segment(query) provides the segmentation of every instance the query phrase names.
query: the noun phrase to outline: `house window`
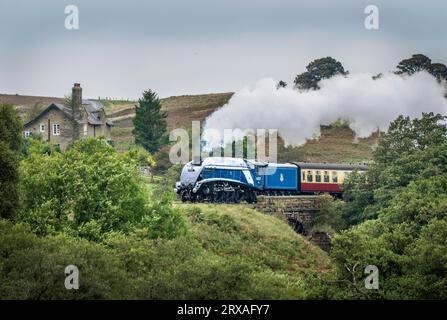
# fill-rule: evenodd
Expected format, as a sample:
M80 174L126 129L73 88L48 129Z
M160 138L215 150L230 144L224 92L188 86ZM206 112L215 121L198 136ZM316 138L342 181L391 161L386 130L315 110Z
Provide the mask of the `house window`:
M31 131L24 131L24 136L26 137L30 137L32 133Z
M60 125L58 124L53 124L53 135L57 136L60 135L61 131L60 129Z
M40 132L45 132L45 124L41 123L39 126L40 130Z
M84 124L84 136L87 136L88 134L88 125L86 124Z

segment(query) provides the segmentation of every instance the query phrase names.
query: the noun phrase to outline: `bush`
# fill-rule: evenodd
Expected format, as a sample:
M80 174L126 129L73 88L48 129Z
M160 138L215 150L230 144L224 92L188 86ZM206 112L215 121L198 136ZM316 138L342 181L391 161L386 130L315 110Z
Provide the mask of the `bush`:
M45 142L33 141L30 149L31 155L22 161L22 188L24 196L24 210L20 215L19 220L29 223L38 235L54 234L63 231L71 235L97 241L103 239L105 233L116 231L127 233L134 228L147 228L148 237L155 237L159 236L172 237L184 231L184 224L179 214L170 207L169 201L150 201L150 194L145 183L138 173L135 162L130 160L128 155L119 154L103 140L91 139L76 141L73 147L64 153L53 152L49 153L41 153L45 148Z
M125 271L119 259L110 252L103 246L80 239L73 239L65 235L51 236L41 238L33 234L30 227L24 224L18 224L14 225L10 222L0 219L0 299L111 299L128 296L129 283L126 279ZM65 279L65 268L69 265L76 265L79 270L79 290L67 290L64 285Z

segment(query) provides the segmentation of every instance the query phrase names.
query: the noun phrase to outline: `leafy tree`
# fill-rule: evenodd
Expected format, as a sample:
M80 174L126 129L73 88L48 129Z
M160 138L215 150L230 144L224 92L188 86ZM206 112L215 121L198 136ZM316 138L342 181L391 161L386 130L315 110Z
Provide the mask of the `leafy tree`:
M418 72L422 71L426 71L430 70L431 63L431 59L428 57L422 54L414 54L411 58L405 59L399 62L397 66L398 71L396 71L396 74L406 74L411 75Z
M126 154L130 159L136 162L138 166L143 167L151 167L155 165L156 165L156 163L151 154L141 147L134 147L129 149L129 150Z
M17 213L20 206L19 191L19 165L21 142L21 137L22 125L17 112L12 105L4 104L0 104L0 217L12 217Z
M431 64L429 72L439 80L437 81L446 80L447 80L447 67L445 64L439 63L433 63L435 64Z
M405 59L400 62L397 66L398 71L394 72L397 74L404 74L411 75L418 72L422 71L426 71L428 72L438 79L438 81L447 79L447 66L443 64L439 63L432 63L430 58L422 54L414 54L411 58Z
M376 218L379 211L388 206L391 200L399 189L406 186L413 180L427 177L442 173L447 165L445 146L447 142L447 129L444 123L446 118L440 114L423 113L421 118L411 119L407 117L400 116L391 123L387 132L381 135L378 146L374 153L374 162L369 167L366 175L353 174L344 182L344 197L346 204L341 207L344 218L349 225L356 224L369 219Z
M140 145L152 154L158 150L163 145L167 142L167 137L166 132L167 124L166 120L167 114L161 111L161 103L156 93L150 90L143 92L143 97L139 100L139 104L135 109L135 117L133 120L134 128L132 132L134 136L136 145Z
M306 90L311 89L315 90L320 88L318 84L321 80L330 78L336 75L347 75L348 73L340 62L331 57L325 57L313 61L306 67L307 71L303 73L296 76L294 83L296 88Z
M95 241L101 241L106 233L117 231L127 233L136 228L145 228L147 237L173 237L185 231L185 224L179 212L171 207L169 201L149 201L151 196L137 170L138 161L125 154L119 154L103 140L88 138L76 142L72 148L63 153L44 153L44 142L35 140L30 148L30 156L22 162L22 186L24 202L24 209L19 218L31 225L37 234L44 235L63 232Z
M443 116L428 113L417 119L399 117L391 124L387 133L381 137L375 156L375 164L370 167L364 179L353 176L347 179L345 196L348 202L343 210L350 209L351 218L357 213L356 223L371 219L347 230L334 237L332 256L337 268L335 284L339 290L334 292L334 297L401 299L444 299L447 295L447 284L445 280L445 271L446 251L444 250L447 215L447 135ZM362 289L363 283L358 281L361 277L365 266L370 264L376 265L380 273L380 290L372 294Z
M320 210L313 216L311 226L311 231L315 230L318 231L325 231L331 234L333 234L338 231L345 227L345 223L342 216L342 211L338 206L343 205L341 201L337 200L334 200L332 196L328 195L322 195L317 197L316 202L316 207Z
M368 210L368 206L372 204L374 200L374 195L371 178L366 174L353 171L345 180L343 187L343 198L344 202L338 207L342 212L342 217L347 225L354 225L362 222L368 219L375 218L376 215L374 211Z
M133 282L127 275L120 259L104 246L77 238L72 238L63 234L55 236L41 237L36 236L28 225L21 223L15 224L0 218L0 254L2 258L0 272L0 299L27 299L31 300L42 299L105 299L132 298L130 290ZM64 271L67 266L75 264L78 268L80 273L80 283L79 290L67 290L64 285L65 277Z
M416 150L424 149L429 146L442 144L446 141L447 133L447 128L445 124L446 117L439 114L427 113L423 113L421 119L411 119L407 117L400 116L390 124L389 128L386 134L381 137L378 147L374 155L375 162L382 165L390 164L401 158L404 155L412 153Z

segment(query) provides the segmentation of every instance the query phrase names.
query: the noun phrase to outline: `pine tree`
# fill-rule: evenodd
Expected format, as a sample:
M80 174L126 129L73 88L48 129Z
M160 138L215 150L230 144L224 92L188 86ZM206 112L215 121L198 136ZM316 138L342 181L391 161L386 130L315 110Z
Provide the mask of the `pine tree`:
M132 132L134 136L136 144L141 146L152 154L158 150L161 146L167 142L167 136L166 134L167 124L166 120L167 114L161 111L161 103L156 93L150 90L143 92L143 97L139 101L139 105L135 109L135 118L133 119L134 129Z

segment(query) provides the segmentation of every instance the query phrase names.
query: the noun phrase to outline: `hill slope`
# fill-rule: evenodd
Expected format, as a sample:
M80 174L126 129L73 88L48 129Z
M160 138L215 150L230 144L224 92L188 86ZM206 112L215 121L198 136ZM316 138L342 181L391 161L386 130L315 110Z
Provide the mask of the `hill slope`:
M253 269L250 278L254 285L253 297L264 299L302 299L308 297L313 289L308 280L317 277L321 277L333 270L327 254L301 236L297 234L290 228L285 220L257 212L248 205L221 205L199 204L193 205L179 204L178 206L186 215L190 223L191 234L208 255L219 257L225 265L227 261L239 261Z
M318 297L314 283L315 279L331 275L332 268L325 253L295 233L280 219L262 214L243 206L180 205L189 227L187 234L170 239L147 239L147 231L140 229L126 235L118 232L109 235L105 244L65 234L38 236L24 223L13 224L10 220L0 219L0 251L9 253L2 258L2 268L0 272L0 299L163 299L301 299ZM65 276L60 272L74 260L82 275L82 290L66 290L62 285Z

